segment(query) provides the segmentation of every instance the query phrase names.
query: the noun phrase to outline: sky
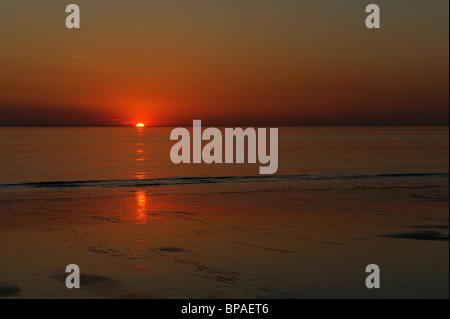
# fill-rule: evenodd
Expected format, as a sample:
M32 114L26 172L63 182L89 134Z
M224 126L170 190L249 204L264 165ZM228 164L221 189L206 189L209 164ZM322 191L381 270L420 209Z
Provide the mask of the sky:
M0 0L0 126L34 126L133 125L138 122L158 126L192 125L192 119L201 119L205 125L257 125L272 126L295 125L448 125L449 109L449 0L370 0L225 0L153 0L149 1L133 0ZM372 2L381 7L381 30L368 30L365 25L365 6ZM81 29L67 29L65 7L71 3L79 4L81 11Z

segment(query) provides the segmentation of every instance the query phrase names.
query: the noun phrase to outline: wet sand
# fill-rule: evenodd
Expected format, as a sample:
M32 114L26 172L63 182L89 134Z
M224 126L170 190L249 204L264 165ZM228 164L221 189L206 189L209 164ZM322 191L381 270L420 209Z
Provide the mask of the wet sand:
M22 225L4 220L0 236L1 262L0 297L5 298L448 298L448 201L443 189L421 190L421 197L414 196L413 192L395 192L383 190L347 190L343 189L310 191L291 189L242 193L224 192L221 196L217 192L197 194L187 192L151 194L134 190L125 196L109 196L102 199L85 197L48 200L9 201L5 207L28 214ZM365 267L373 262L381 267L381 289L371 291L365 287ZM66 265L74 263L81 267L81 289L66 289L64 282ZM38 206L47 209L48 215L33 216L31 212Z

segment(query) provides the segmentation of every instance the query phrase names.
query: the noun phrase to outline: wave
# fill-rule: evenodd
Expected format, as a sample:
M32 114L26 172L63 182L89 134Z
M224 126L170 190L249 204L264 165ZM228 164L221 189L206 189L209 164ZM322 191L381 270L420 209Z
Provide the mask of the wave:
M445 178L449 178L449 173L406 173L404 174L347 175L343 174L331 175L280 175L238 176L206 177L199 176L197 177L173 177L149 179L127 179L105 180L64 181L54 181L32 182L9 184L0 184L0 188L72 188L89 187L104 188L127 187L149 187L179 185L221 184L230 183L257 183L280 182L316 181L337 180L361 180L384 179L417 178L424 178L428 179Z

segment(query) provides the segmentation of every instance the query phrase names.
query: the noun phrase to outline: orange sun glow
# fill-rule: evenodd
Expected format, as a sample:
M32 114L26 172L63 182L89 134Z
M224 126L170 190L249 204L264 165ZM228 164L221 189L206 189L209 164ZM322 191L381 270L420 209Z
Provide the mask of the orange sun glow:
M137 125L136 123L136 127L140 127L141 128L146 126L142 123L138 123Z

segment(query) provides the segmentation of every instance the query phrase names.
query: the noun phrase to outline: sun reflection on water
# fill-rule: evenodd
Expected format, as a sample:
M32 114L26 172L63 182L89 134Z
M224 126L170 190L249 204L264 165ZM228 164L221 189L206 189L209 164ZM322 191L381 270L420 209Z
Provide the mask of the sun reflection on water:
M137 149L136 152L136 156L135 160L137 165L136 168L135 176L138 180L142 180L147 178L146 172L144 170L144 163L146 159L145 156L145 152L144 147L145 149L144 136L142 130L139 130L137 137L139 138L136 144ZM136 191L135 194L137 207L136 212L136 218L137 222L141 223L145 223L147 218L146 209L147 199L145 190L141 189Z

